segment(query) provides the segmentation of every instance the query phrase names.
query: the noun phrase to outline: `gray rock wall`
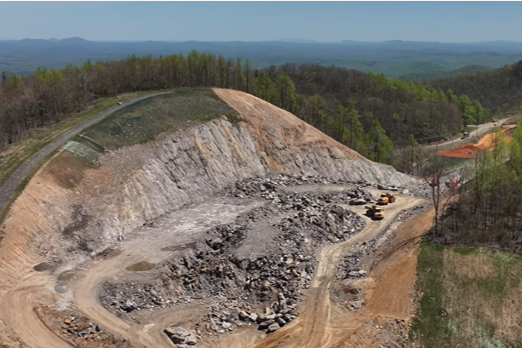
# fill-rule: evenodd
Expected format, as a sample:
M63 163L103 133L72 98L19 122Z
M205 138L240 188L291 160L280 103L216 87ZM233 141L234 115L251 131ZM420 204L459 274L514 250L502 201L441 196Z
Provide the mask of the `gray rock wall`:
M38 173L19 198L25 210L35 212L46 220L30 226L17 225L16 229L26 231L36 238L41 252L67 258L69 254L63 251L81 249L86 252L99 252L118 239L125 238L133 230L147 222L185 205L203 201L210 196L242 179L257 176L264 176L279 172L290 175L310 175L352 181L364 180L385 185L403 185L411 183L413 179L396 171L391 167L366 160L352 151L331 141L304 142L299 136L304 132L281 125L266 125L254 129L250 123L231 123L224 119L219 119L171 134L153 143L132 146L103 155L100 159L101 167L97 169L88 169L84 174L80 183L74 188L66 189L53 182L52 174Z
M100 233L105 234L107 238L123 235L147 221L187 204L202 201L207 197L242 179L257 176L265 176L275 172L279 172L291 175L319 175L333 179L342 179L352 181L364 180L385 185L402 185L411 182L411 178L395 171L392 167L374 163L364 159L350 159L348 154L336 148L325 148L318 146L309 146L288 148L280 132L272 132L270 145L277 144L274 148L270 149L253 136L243 124L233 124L224 120L217 120L170 135L145 152L148 158L130 175L123 174L110 209L103 208L99 221L103 222L100 226ZM118 152L142 151L138 146L135 150L131 147L114 153L102 160L102 166L106 165L110 166L111 157L123 155Z

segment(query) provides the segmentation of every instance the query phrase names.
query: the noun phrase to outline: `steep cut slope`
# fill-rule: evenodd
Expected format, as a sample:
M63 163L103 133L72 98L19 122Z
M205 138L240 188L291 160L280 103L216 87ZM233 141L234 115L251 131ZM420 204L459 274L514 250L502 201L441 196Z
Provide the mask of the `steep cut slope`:
M120 241L133 238L132 232L146 223L180 207L206 200L210 196L242 179L276 173L321 176L334 180L357 181L361 180L388 185L407 185L413 183L413 179L395 171L392 167L374 163L363 158L355 152L334 141L289 113L248 94L235 91L216 89L215 93L239 115L243 122L238 122L223 116L204 123L158 135L154 141L124 147L108 152L100 153L81 145L81 141L72 141L36 174L14 204L2 227L5 237L0 246L0 337L20 339L30 346L39 346L39 340L53 340L41 322L30 322L34 318L33 307L65 300L59 296L61 283L53 290L56 274L34 272L33 267L40 262L48 262L61 271L72 268ZM34 324L33 336L24 333L23 328L15 326L22 322ZM14 300L25 308L14 312L12 307Z

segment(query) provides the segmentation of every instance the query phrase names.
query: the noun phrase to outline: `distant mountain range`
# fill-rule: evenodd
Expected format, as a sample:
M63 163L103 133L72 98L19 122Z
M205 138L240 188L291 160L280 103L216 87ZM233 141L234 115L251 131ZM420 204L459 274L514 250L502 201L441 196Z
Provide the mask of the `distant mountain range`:
M249 58L256 67L263 67L285 63L331 65L364 71L370 71L397 78L428 79L446 76L451 76L459 71L473 72L475 66L480 71L505 65L522 59L522 42L501 41L468 43L415 42L398 40L379 42L363 42L346 40L341 42L331 43L291 38L282 40L258 42L233 41L229 42L202 42L196 41L174 42L156 41L126 42L122 41L116 42L88 41L78 36L60 40L48 39L0 40L0 70L23 74L32 72L39 66L61 68L69 63L80 64L88 59L95 60L107 60L123 58L133 54L158 56L172 54L186 54L192 50L217 54L221 54L227 58Z

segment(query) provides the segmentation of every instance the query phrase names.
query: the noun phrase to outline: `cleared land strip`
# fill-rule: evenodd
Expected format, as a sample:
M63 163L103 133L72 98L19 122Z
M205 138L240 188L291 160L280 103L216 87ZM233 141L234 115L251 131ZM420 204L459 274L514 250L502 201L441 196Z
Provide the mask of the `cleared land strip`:
M169 91L167 92L158 92L149 94L134 98L124 102L122 105L116 105L107 109L104 111L99 113L88 120L74 127L65 133L57 137L50 143L35 153L24 162L13 172L0 189L0 211L5 208L6 205L17 188L28 174L43 160L61 146L69 139L75 135L105 118L114 112L135 102L155 96L165 94L172 93Z

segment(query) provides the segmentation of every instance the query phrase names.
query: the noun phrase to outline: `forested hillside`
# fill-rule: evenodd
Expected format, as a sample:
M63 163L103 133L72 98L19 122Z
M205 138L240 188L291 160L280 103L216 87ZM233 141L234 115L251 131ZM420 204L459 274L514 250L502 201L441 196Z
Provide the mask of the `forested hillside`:
M492 70L492 68L487 66L479 65L470 65L457 69L451 70L438 68L432 69L425 69L425 71L419 72L413 72L405 74L400 76L399 79L405 81L419 81L424 80L428 81L445 78L458 76L460 75L477 73Z
M62 70L38 68L34 74L25 76L2 74L0 89L0 144L2 148L31 134L34 130L60 121L92 104L95 99L127 92L166 89L180 87L223 87L246 91L292 112L331 136L376 161L390 163L393 143L400 146L415 142L414 137L420 142L434 140L459 132L463 125L486 120L487 115L477 101L426 85L398 81L378 75L339 68L316 65L286 65L255 70L249 60L227 60L223 57L193 51L186 56L174 55L157 58L132 56L126 59L95 63L88 61L81 66L69 65Z
M470 74L437 80L431 82L432 86L446 90L451 89L458 94L465 94L474 99L478 99L484 107L494 114L512 111L516 111L522 103L522 60L516 63L494 70L480 73Z

